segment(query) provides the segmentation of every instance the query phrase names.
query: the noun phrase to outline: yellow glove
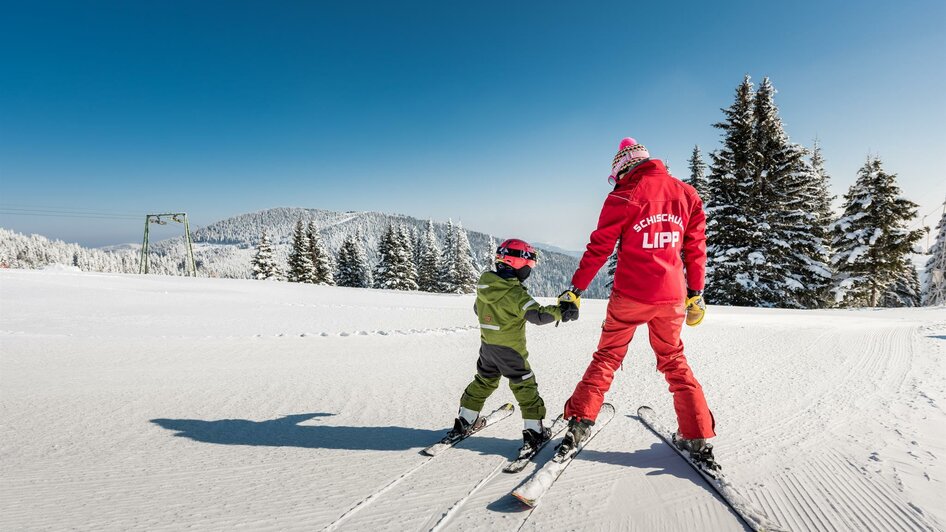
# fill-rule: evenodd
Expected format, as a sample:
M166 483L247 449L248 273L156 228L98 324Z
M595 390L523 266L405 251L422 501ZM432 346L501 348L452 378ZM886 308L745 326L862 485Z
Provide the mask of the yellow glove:
M579 316L579 310L581 302L580 291L573 288L562 292L558 297L559 306L562 317L562 321L566 322L570 321L577 320Z
M705 302L701 293L697 293L697 294L687 298L686 301L686 324L690 326L695 326L700 324L705 316L706 308Z
M572 290L566 290L558 296L559 303L571 303L580 308L581 300L580 295L580 291Z

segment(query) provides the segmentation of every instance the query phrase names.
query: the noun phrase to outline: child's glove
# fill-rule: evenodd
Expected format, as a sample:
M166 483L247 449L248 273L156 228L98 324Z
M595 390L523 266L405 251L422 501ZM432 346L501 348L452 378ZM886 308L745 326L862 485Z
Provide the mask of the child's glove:
M686 302L686 324L690 326L695 326L701 323L705 315L706 306L702 295L702 291L688 290Z
M580 297L581 291L573 288L561 293L558 297L559 305L562 315L562 321L566 322L576 320L579 318L579 310L581 301Z

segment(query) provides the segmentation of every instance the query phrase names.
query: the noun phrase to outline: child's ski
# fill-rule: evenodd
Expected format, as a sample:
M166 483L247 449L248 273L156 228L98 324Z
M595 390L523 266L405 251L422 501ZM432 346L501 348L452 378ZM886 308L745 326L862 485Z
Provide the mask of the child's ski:
M422 453L430 456L434 456L452 447L461 441L487 427L499 421L508 417L513 413L515 409L514 405L510 403L506 403L489 414L477 420L471 431L455 438L446 437L439 442L423 450Z
M519 455L517 459L513 461L504 468L502 472L511 473L521 472L530 462L544 447L550 441L567 428L567 422L562 415L558 417L550 428L551 434L550 439L544 442L538 447L533 449L528 453Z
M755 531L769 531L774 532L786 530L779 525L771 521L762 510L754 505L737 491L725 477L720 470L709 470L702 467L691 459L689 454L679 449L673 441L674 432L663 425L651 408L647 406L641 406L638 410L638 417L644 425L673 449L692 466L746 524Z
M596 421L586 438L578 443L574 453L557 462L555 457L540 468L523 484L511 493L512 495L527 505L534 507L540 497L546 493L571 462L581 451L613 417L615 412L614 407L608 403L603 404Z

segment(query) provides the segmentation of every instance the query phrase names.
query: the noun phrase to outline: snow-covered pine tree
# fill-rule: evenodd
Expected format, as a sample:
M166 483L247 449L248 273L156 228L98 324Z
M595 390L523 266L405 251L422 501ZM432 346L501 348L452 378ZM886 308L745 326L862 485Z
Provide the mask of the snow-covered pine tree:
M806 151L799 145L791 142L785 130L774 101L776 91L769 78L764 78L755 96L755 151L754 202L752 210L759 221L754 239L755 253L765 258L755 269L760 282L758 289L761 305L802 308L821 307L830 285L831 274L825 243L825 228L816 226L818 221L814 213L818 200L815 196L816 175L805 159Z
M901 196L901 192L896 182L896 175L885 172L879 158L870 157L858 173L858 178L844 197L843 215L834 225L832 248L836 251L832 259L836 272L833 291L836 303L846 307L874 307L899 300L906 305L911 299L908 288L913 284L908 267L912 267L906 259L914 244L922 238L922 230L908 231L907 224L915 217L917 205Z
M931 255L926 264L926 285L923 296L923 306L946 305L946 208L944 212L936 228L937 235L933 245L930 250Z
M456 246L455 229L452 219L448 219L444 237L443 248L443 254L441 263L440 282L440 287L439 291L443 293L457 293L456 287L453 281L453 270L456 259L455 250Z
M735 102L728 108L723 110L725 120L713 126L723 131L723 147L711 154L710 174L708 178L709 202L706 208L707 218L707 248L708 260L706 293L708 301L719 304L757 306L761 301L757 292L759 280L753 269L765 259L752 253L757 223L753 211L753 179L755 168L753 124L753 86L748 74L736 90Z
M830 178L826 172L820 143L815 139L806 170L808 175L804 182L804 191L805 203L800 207L814 216L809 230L814 240L822 242L820 247L811 248L809 257L814 258L814 269L809 264L809 269L813 274L807 284L809 291L801 296L801 303L808 308L823 308L833 305L831 293L834 274L831 262L831 243L832 239L831 230L836 215L831 207L835 197L830 190Z
M453 251L452 256L453 262L450 269L450 282L453 289L453 293L472 293L475 289L475 285L478 277L476 269L473 263L473 256L467 233L462 227L462 223L458 223L455 230L453 240Z
M397 276L399 283L396 289L403 290L418 290L417 277L417 266L415 260L416 255L414 248L413 232L403 225L399 225L396 232L396 237L398 245L399 260L397 264Z
M498 244L494 237L490 235L486 249L484 251L482 263L478 269L480 272L492 269L495 262L496 252L498 248Z
M389 284L393 284L393 277L392 272L397 259L395 236L395 232L393 226L389 225L379 240L377 250L378 262L375 266L373 272L373 288L389 288Z
M307 235L310 258L313 265L312 272L311 282L316 284L325 285L335 285L333 261L323 243L319 232L314 221L310 221L308 225Z
M425 230L420 240L420 260L418 264L418 286L420 290L430 292L439 292L441 287L442 257L438 242L437 241L432 220L428 220Z
M915 266L908 258L904 257L893 281L883 296L882 306L887 307L915 307L920 305L922 294L917 272Z
M613 252L610 256L607 262L607 274L608 280L606 285L609 289L613 289L614 280L614 276L617 268L618 252L618 248L620 247L620 239L618 241Z
M422 250L420 233L416 225L410 225L408 235L411 243L411 247L413 254L413 262L415 266L420 263Z
M704 203L708 203L709 195L708 182L706 176L706 165L703 159L701 151L698 145L695 145L693 151L689 160L688 159L690 173L690 177L685 182L693 186Z
M379 260L374 273L374 288L380 288L402 290L417 290L416 275L410 260L411 256L410 248L407 244L405 233L402 229L393 225L388 226L379 244L378 252Z
M344 240L339 250L335 277L336 285L345 287L366 288L371 286L370 272L365 254L359 235L351 235Z
M816 176L811 184L812 192L815 200L813 213L814 212L819 225L825 228L829 228L834 222L835 215L832 207L832 203L835 198L830 191L830 176L828 175L824 166L825 160L823 156L821 146L819 140L815 139L810 156L810 166Z
M280 271L273 254L272 244L265 230L263 230L254 256L251 263L254 277L260 280L282 280Z
M312 282L314 266L311 259L311 255L305 222L300 218L297 222L294 229L292 238L291 247L288 259L287 277L290 282Z

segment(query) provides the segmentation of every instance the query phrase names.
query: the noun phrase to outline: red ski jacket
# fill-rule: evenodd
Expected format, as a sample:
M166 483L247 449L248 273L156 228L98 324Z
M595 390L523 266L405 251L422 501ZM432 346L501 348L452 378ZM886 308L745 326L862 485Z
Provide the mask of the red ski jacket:
M601 212L597 228L593 233L572 280L574 288L585 290L595 275L615 249L615 244L619 241L617 267L614 278L613 291L641 303L662 304L685 301L687 287L694 290L703 290L706 260L706 220L701 200L693 187L671 176L661 161L652 159L642 163L620 179L613 192L608 195Z

